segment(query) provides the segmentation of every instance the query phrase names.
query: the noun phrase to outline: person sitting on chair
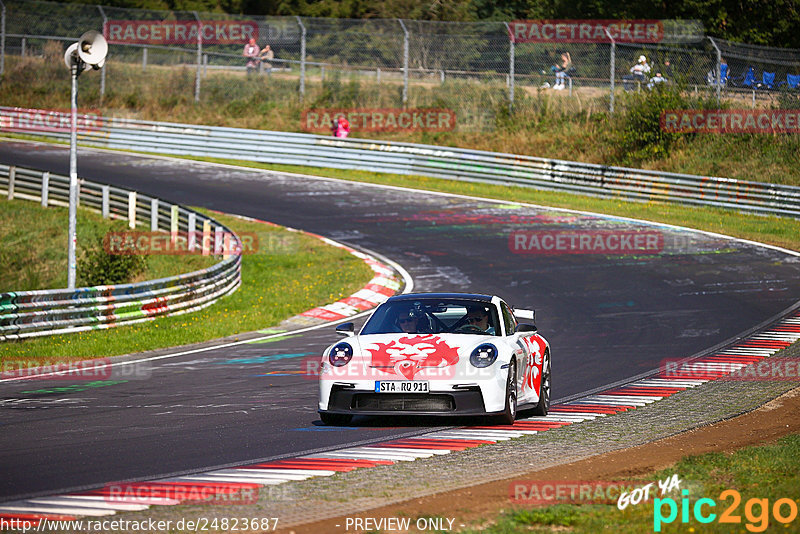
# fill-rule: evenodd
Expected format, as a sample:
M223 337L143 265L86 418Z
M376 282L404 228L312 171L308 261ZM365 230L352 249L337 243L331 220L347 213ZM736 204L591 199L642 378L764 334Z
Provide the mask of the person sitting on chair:
M555 72L556 80L552 89L557 90L561 90L565 89L565 79L574 69L570 54L566 51L561 54L561 60L559 64L552 67L553 72Z

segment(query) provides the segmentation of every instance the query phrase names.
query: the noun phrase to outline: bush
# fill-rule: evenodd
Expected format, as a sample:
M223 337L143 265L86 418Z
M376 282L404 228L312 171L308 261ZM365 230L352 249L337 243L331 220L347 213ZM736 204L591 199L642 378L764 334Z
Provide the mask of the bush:
M109 254L104 247L103 236L94 236L85 252L84 257L79 265L78 273L81 280L81 285L86 286L106 285L130 283L147 268L146 256L130 254Z
M667 157L672 146L681 138L683 134L665 132L661 127L661 115L665 110L690 109L690 102L682 93L680 88L657 86L656 90L627 95L627 109L621 115L617 122L618 158L626 164L635 165L643 161Z

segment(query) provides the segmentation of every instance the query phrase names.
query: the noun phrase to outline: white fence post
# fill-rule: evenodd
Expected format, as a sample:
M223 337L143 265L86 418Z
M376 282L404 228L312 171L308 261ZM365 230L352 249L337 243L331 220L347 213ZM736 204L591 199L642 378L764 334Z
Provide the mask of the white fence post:
M136 225L136 217L137 197L137 193L134 191L130 191L128 194L128 210L129 228L135 229Z
M151 213L151 217L150 231L154 232L158 231L159 227L159 198L152 198L150 206Z
M207 219L203 219L202 242L202 255L207 257L210 253L210 236L211 232L210 221Z
M14 166L10 166L8 175L9 179L7 194L8 200L13 200L14 196L15 181L16 167Z
M222 253L223 249L223 242L222 244L223 236L223 230L221 226L216 226L215 230L214 243L214 255L218 255Z
M171 236L171 242L174 244L176 241L178 236L179 222L179 209L177 205L172 205L171 208L170 232Z
M106 185L101 186L102 196L102 205L101 210L103 218L108 218L110 214L110 186Z
M188 252L194 252L196 245L196 215L194 212L190 212L188 216Z
M51 172L47 171L42 174L41 202L42 207L48 207L49 199L49 187L50 173Z

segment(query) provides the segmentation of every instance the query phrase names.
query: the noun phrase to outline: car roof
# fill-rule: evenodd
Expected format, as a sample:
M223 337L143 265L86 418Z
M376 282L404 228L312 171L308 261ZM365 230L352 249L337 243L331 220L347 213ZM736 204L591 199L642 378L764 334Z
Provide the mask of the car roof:
M493 296L481 294L457 293L411 293L407 294L396 295L388 299L387 302L423 299L459 299L472 300L489 303L493 300Z

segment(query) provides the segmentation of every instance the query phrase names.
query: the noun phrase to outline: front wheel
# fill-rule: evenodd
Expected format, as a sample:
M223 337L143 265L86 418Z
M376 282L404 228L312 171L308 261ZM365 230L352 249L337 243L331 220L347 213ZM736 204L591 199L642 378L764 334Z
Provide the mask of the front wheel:
M320 413L320 414L321 421L326 425L331 426L339 426L348 424L352 419L352 415L342 414Z
M509 366L507 383L505 395L506 399L504 411L501 415L497 416L497 424L504 425L511 425L515 422L517 409L516 375L516 365L515 361L512 361Z
M550 401L551 379L551 365L549 352L545 352L542 368L542 373L539 392L539 400L536 406L533 410L533 414L540 416L545 416L549 413Z

